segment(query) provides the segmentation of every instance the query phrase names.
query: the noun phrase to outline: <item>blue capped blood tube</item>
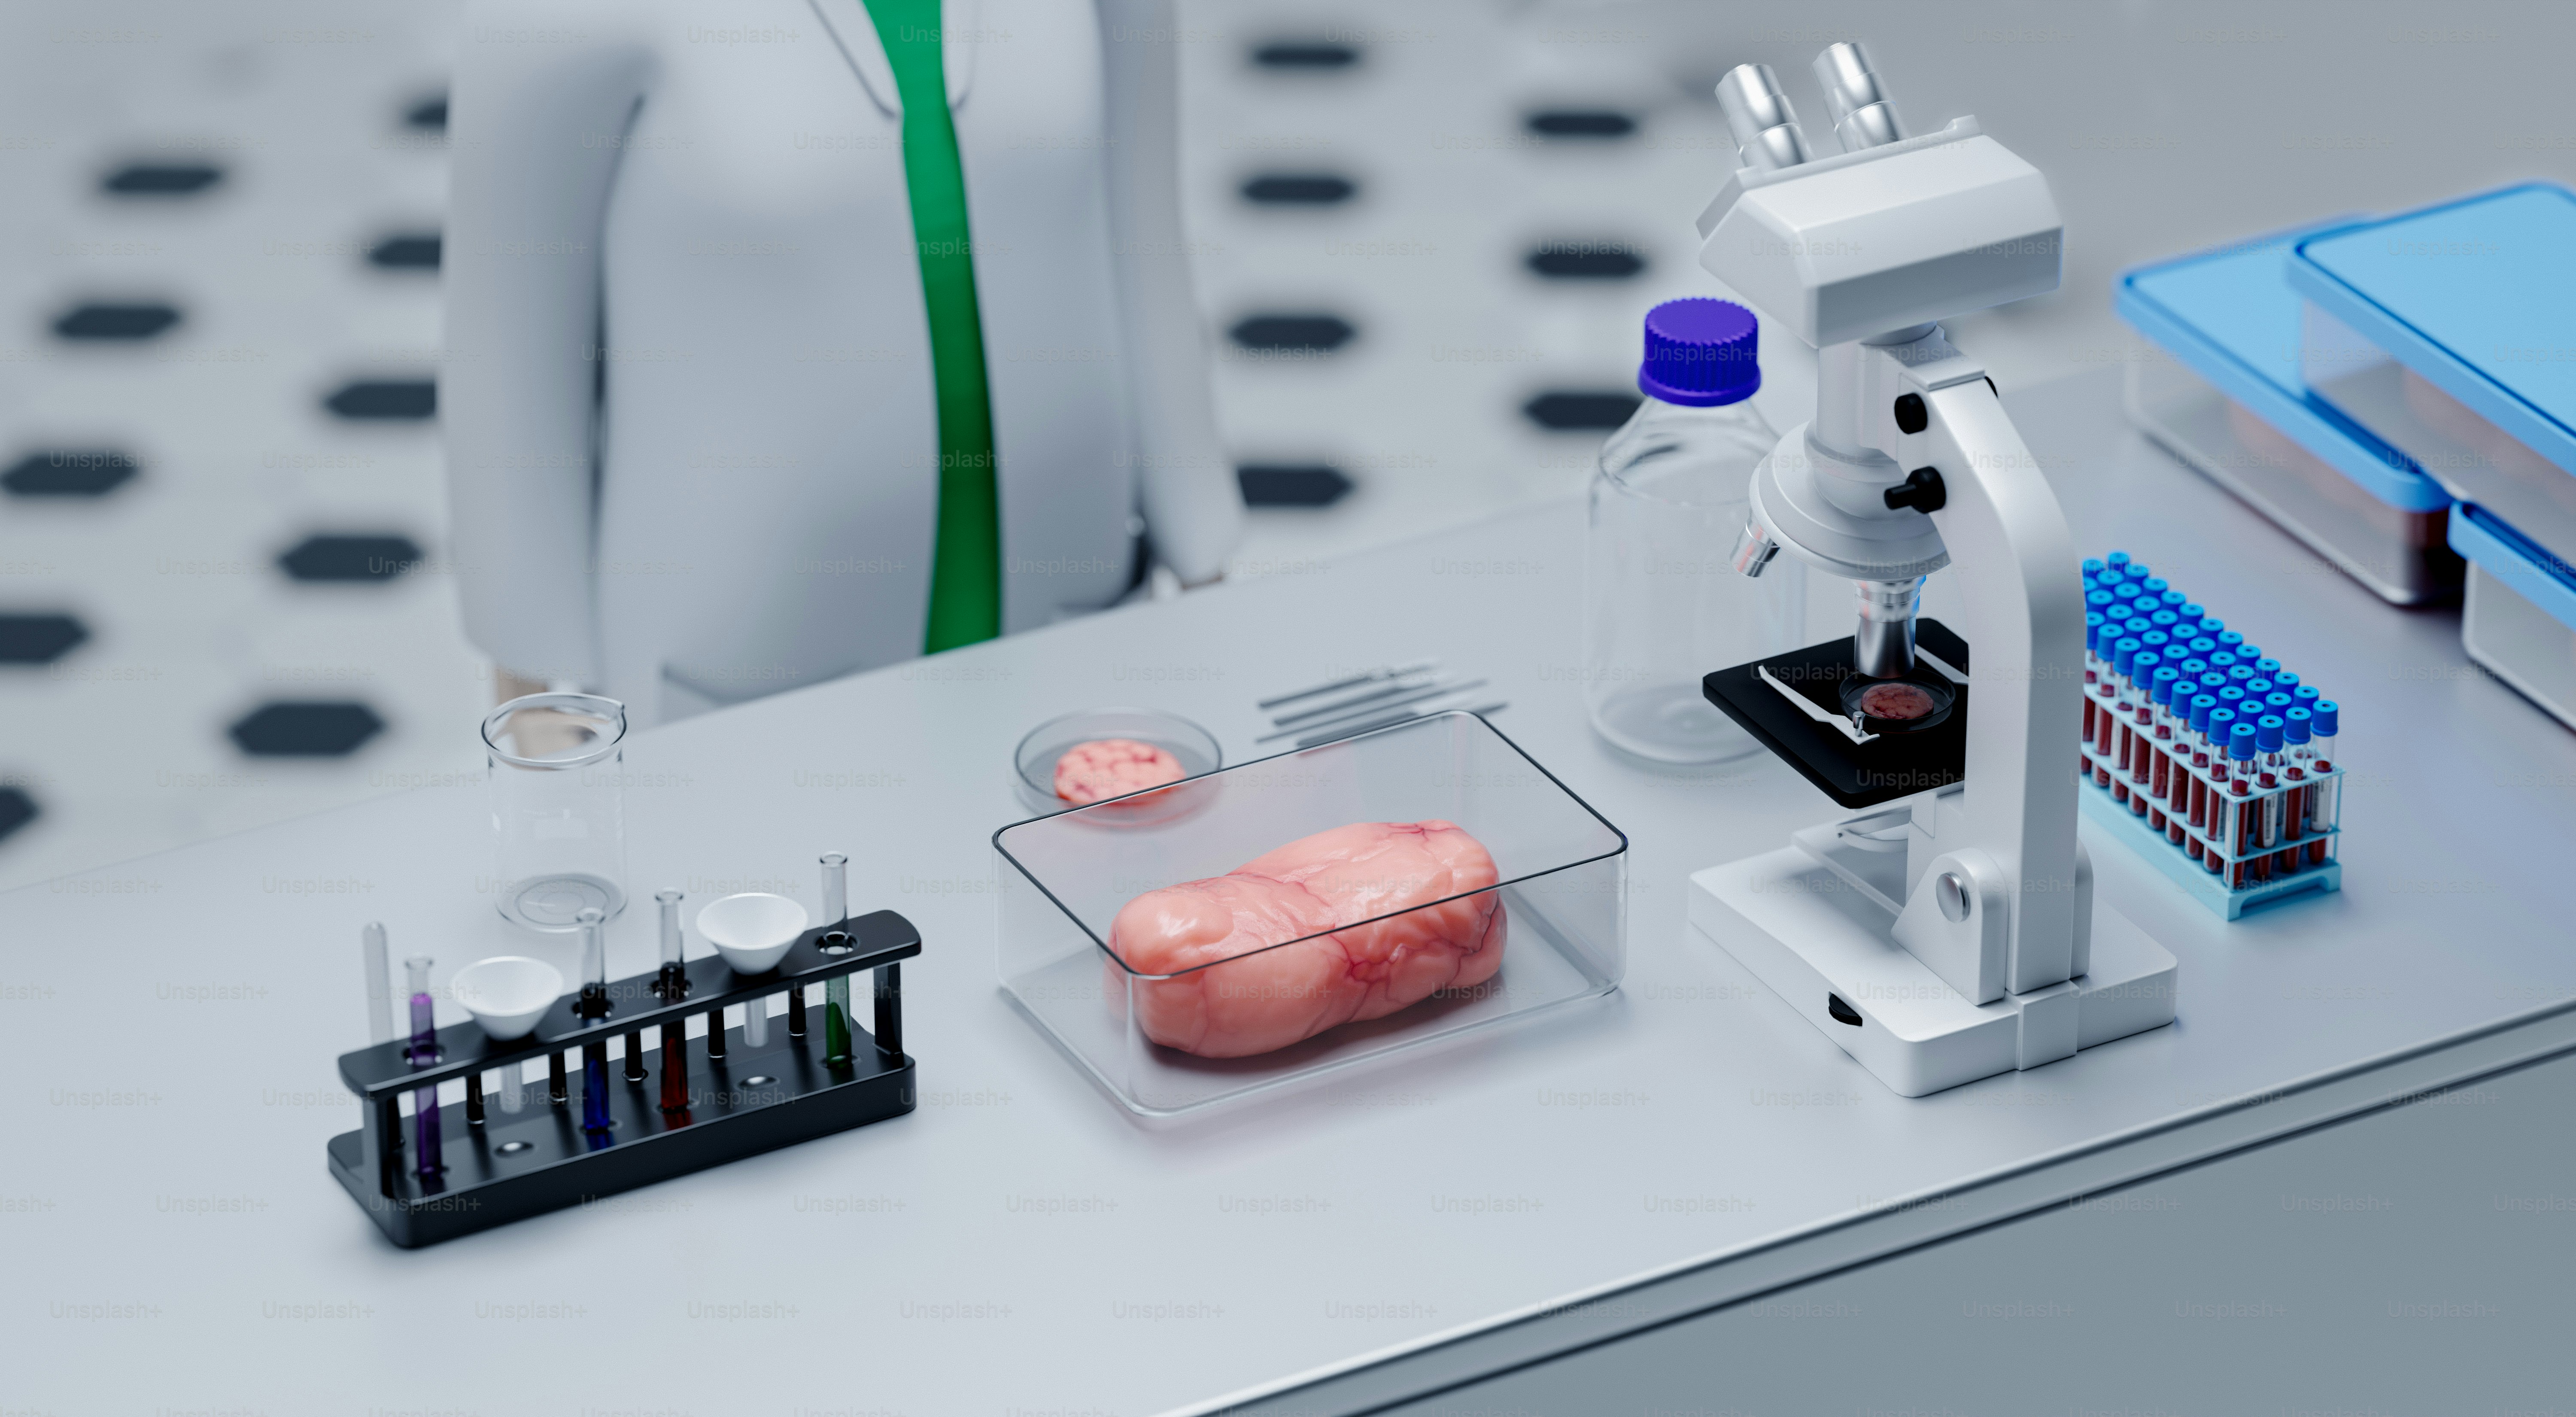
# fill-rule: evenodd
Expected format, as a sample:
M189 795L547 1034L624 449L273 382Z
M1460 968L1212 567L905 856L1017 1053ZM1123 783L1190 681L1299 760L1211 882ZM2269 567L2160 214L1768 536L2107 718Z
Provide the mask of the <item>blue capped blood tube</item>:
M2099 637L2105 623L2104 616L2097 610L2088 610L2086 617L2084 696L2081 741L2088 744L2094 739L2101 665L2099 657ZM2086 771L2079 760L2079 777Z
M2165 804L2171 799L2173 781L2172 756L2174 744L2172 695L2181 677L2179 671L2168 665L2154 669L2150 685L2150 694L2155 707L2153 731L2151 773L2142 810L2149 818L2151 828L2161 832L2166 826Z
M2284 838L2286 826L2287 791L2284 720L2268 712L2257 719L2257 790L2262 794L2255 845L2264 848L2277 848ZM2277 852L2257 865L2257 877L2270 878L2284 853Z
M2254 845L2259 828L2260 802L2253 797L2258 730L2254 723L2240 720L2231 725L2228 752L2230 763L2229 800L2227 804L2229 867L2226 880L2231 890L2242 890L2254 881L2255 859L2234 859Z
M2174 814L2196 832L2204 830L2207 801L2208 735L2210 715L2219 703L2214 695L2204 692L2193 695L2189 704L2189 737L2187 741L2191 770L2177 795ZM2178 823L2168 837L2178 842L2182 840Z
M2160 664L2160 657L2154 649L2144 647L2131 657L2132 692L2123 759L2134 792L2144 793L2150 776L2149 760L2153 751L2153 714L2152 687L2153 677Z
M2116 549L2109 552L2104 559L2106 568L2114 570L2123 570L2133 559L2128 552Z
M2100 558L2085 558L2081 564L2081 571L2083 576L2088 582L2101 573L2105 568L2105 564Z
M2309 794L2309 826L2312 834L2306 848L2308 861L2312 866L2327 861L2333 846L2329 833L2337 823L2341 764L2336 747L2339 724L2339 707L2334 701L2319 699L2310 707L2311 725L2312 773L2316 779Z

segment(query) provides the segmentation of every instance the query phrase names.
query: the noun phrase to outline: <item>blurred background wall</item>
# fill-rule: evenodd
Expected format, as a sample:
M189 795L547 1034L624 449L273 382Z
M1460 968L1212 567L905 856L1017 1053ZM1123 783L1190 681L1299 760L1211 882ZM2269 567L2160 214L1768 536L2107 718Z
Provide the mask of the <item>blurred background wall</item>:
M1827 41L1863 38L1918 129L1966 112L2049 173L2068 220L2065 288L1951 330L2008 388L2143 357L2110 310L2110 280L2125 266L2340 211L2396 208L2520 177L2565 178L2576 165L2576 116L2558 79L2576 24L2564 6L2161 3L1753 6L1713 0L1182 0L1187 216L1227 439L1256 509L1232 577L1296 576L1325 558L1582 489L1601 438L1632 406L1637 318L1657 300L1714 290L1694 265L1692 221L1734 163L1708 88L1734 62L1773 63L1820 136L1806 62ZM435 398L446 79L476 36L451 0L21 0L0 9L0 888L398 789L481 791L474 723L493 698L490 667L459 635L445 550Z

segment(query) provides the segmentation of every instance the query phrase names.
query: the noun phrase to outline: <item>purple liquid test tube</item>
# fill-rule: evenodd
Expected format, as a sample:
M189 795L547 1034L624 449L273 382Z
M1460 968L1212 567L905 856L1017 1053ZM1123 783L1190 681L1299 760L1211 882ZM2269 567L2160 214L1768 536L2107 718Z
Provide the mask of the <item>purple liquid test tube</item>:
M411 1033L409 1060L414 1066L427 1066L438 1061L433 1002L428 975L433 963L432 957L419 956L406 959ZM427 1180L443 1172L442 1131L436 1086L414 1090L417 1174Z

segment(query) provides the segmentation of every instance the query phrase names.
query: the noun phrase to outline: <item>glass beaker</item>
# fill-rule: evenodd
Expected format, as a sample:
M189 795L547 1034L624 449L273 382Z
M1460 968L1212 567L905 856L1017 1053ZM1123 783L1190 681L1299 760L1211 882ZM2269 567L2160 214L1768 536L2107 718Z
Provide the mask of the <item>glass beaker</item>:
M1703 675L1794 648L1804 624L1804 577L1794 564L1757 579L1735 573L1728 558L1749 514L1749 475L1778 439L1746 400L1712 408L1680 406L1649 398L1632 421L1606 444L1589 499L1583 675L1587 710L1597 732L1619 749L1656 761L1703 764L1756 752L1761 745L1703 697Z
M625 905L622 744L627 728L625 705L613 699L576 693L542 693L509 700L487 715L480 730L487 749L487 788L496 841L498 908L506 918L534 930L563 934L578 930L581 911L591 908L613 918Z

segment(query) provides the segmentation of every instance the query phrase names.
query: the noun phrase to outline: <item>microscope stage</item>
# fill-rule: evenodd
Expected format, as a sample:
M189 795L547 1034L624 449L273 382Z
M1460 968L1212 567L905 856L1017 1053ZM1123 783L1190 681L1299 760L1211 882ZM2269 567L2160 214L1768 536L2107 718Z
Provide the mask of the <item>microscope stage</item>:
M1936 619L1918 619L1916 643L1923 656L1959 673L1950 674L1918 661L1916 676L1951 689L1956 699L1947 717L1919 731L1883 733L1860 744L1818 715L1841 716L1840 686L1853 675L1854 641L1848 637L1706 674L1702 692L1707 699L1844 808L1868 807L1960 781L1964 778L1970 687L1963 677L1970 671L1968 645ZM1784 688L1796 693L1806 706L1791 700ZM1766 682L1756 671L1768 671L1773 682Z

